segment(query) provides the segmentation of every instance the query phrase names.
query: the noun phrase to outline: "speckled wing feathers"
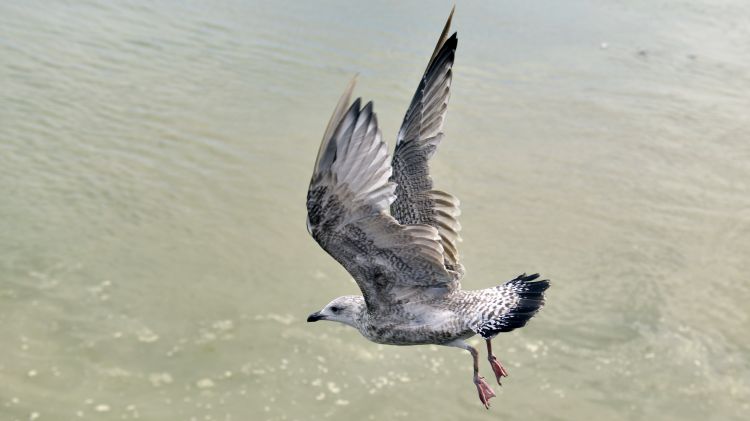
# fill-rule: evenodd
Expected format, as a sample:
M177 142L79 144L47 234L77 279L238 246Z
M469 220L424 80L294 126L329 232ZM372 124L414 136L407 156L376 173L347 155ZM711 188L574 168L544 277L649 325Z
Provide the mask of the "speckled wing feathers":
M417 287L449 287L454 277L443 267L443 251L438 230L432 226L420 224L402 225L388 214L389 205L394 201L395 184L389 180L392 171L386 147L382 140L371 102L360 108L360 99L355 100L344 113L340 104L349 100L354 85L350 83L334 113L335 123L329 123L326 133L330 136L323 139L308 193L307 203L308 217L308 229L316 241L354 277L369 307L377 307L392 301L406 289Z
M396 199L391 206L391 213L401 224L425 224L435 227L438 231L444 251L444 266L459 279L465 272L460 262L456 244L460 239L458 233L461 227L457 220L459 213L459 202L453 195L433 189L433 182L429 174L428 162L436 150L437 146L443 138L442 127L446 115L452 77L452 70L457 42L456 34L447 37L452 17L452 11L423 77L408 109L398 135L392 164L393 174L390 180L396 183Z

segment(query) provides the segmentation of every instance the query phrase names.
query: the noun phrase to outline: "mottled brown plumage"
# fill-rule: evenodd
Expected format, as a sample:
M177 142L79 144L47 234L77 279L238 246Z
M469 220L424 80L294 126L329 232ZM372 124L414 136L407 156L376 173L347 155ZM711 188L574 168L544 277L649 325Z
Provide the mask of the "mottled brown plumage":
M450 194L434 189L428 164L444 134L442 130L448 103L457 39L456 34L449 36L450 16L399 130L392 162L382 139L371 101L362 107L359 97L350 104L354 80L348 86L341 98L326 129L316 161L307 197L308 230L321 247L342 265L355 280L363 295L339 297L309 317L308 321L326 320L337 321L354 327L372 342L397 345L436 344L460 347L470 351L474 360L474 381L481 401L487 408L494 393L478 372L478 352L464 341L478 333L487 341L488 359L498 381L508 373L491 353L490 341L495 335L523 326L544 304L543 293L549 285L547 280L538 281L538 275L522 275L502 285L477 291L463 291L459 285L464 272L457 248L460 226L456 218L459 214L458 200Z

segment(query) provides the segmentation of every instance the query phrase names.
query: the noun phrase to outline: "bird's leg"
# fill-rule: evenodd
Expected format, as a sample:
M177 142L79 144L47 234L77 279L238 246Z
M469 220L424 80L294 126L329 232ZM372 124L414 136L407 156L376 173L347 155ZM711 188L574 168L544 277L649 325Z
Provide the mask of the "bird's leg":
M497 381L500 386L501 384L501 378L509 376L507 372L498 359L492 354L491 340L487 339L486 342L488 354L488 360L496 376Z
M479 368L479 361L478 363L479 353L475 348L467 344L466 345L466 349L472 354L473 360L473 380L478 392L479 398L483 405L488 409L490 408L489 399L496 396L494 392L490 387L482 376L480 376L478 372Z

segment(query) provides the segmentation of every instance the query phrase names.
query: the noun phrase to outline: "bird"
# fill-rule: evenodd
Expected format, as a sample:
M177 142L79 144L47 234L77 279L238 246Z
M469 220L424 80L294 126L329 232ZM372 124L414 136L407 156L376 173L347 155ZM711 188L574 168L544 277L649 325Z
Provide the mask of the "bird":
M466 340L477 334L486 342L488 361L499 385L508 372L492 351L491 340L499 334L523 327L545 303L544 293L550 285L549 280L540 280L538 274L523 274L503 284L480 290L462 290L461 283L465 270L459 258L459 200L452 195L433 188L428 163L444 137L443 128L450 92L458 33L449 34L455 6L450 14L400 127L391 160L371 101L362 106L362 98L351 99L357 76L349 82L328 123L316 158L307 196L307 229L316 242L353 277L362 294L338 297L307 317L307 322L332 321L355 327L366 339L379 344L402 345L436 344L468 350L473 359L473 381L481 403L488 409L495 393L479 371L479 351Z

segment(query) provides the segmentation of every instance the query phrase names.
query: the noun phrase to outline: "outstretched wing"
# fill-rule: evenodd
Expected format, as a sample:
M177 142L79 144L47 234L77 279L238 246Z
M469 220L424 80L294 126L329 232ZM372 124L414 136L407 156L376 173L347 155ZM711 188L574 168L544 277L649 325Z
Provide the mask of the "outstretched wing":
M460 263L457 249L460 227L457 218L460 213L458 199L451 195L442 191L433 189L433 182L430 176L428 163L443 137L442 127L446 114L452 76L452 70L457 42L456 33L448 37L453 10L450 15L417 90L406 113L399 132L392 162L393 172L390 180L396 183L396 199L391 205L391 215L402 224L427 224L437 229L444 252L444 266L458 278L464 274L464 268Z
M376 308L405 297L411 292L425 288L453 289L453 278L443 265L443 252L437 228L427 225L402 225L388 214L388 208L395 198L395 184L389 180L392 171L386 146L382 141L372 103L367 103L362 109L360 98L356 99L347 109L354 83L351 82L335 110L320 147L307 197L308 230L317 242L352 275L362 292L369 307Z

